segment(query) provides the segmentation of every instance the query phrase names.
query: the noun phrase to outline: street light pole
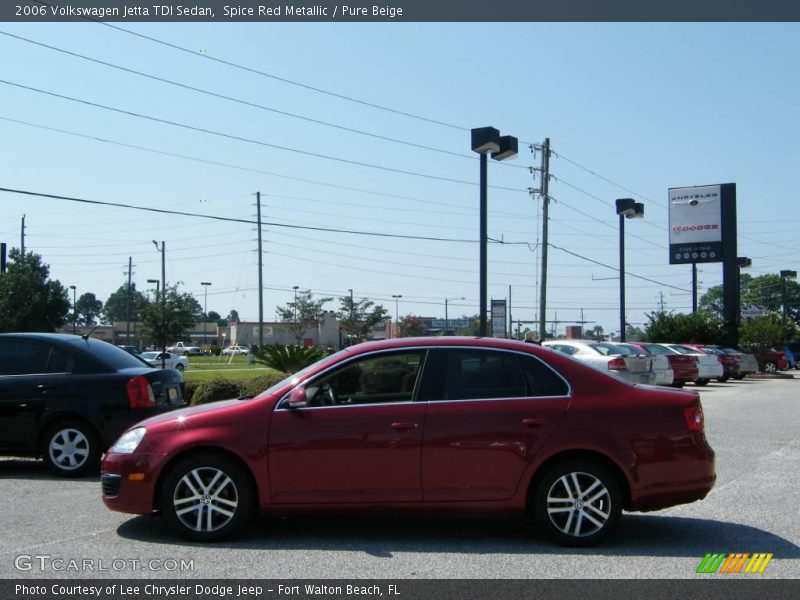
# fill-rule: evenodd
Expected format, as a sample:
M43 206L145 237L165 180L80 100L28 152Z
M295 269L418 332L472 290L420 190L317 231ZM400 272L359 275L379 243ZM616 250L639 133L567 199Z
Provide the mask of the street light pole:
M479 335L483 337L487 335L488 262L487 257L488 233L487 167L489 154L496 160L501 160L517 155L518 139L512 136L501 136L498 130L492 127L484 127L471 129L471 144L472 150L480 155L480 251L479 284L480 288L479 311Z
M165 270L165 243L162 239L160 251L161 253L162 272L161 277L161 298L162 318L165 313L166 303L166 293ZM166 367L165 358L166 345L162 344L161 352L162 354L162 369ZM152 240L157 250L159 250L158 242L156 240Z
M448 304L450 300L465 300L465 297L458 298L445 298L445 330L444 334L445 336L449 335L449 321L448 308Z
M297 291L300 287L298 285L294 285L292 288L294 292L294 322L297 323Z
M401 294L395 295L393 293L392 298L395 298L396 310L395 327L397 328L399 325L399 298L403 298ZM396 333L398 332L396 330L395 333L394 337L397 337Z
M207 325L208 321L207 304L207 294L208 286L212 286L212 282L201 282L201 284L204 288L204 308L205 320L203 324L204 334L203 344L204 346L204 351L207 344Z
M780 270L780 276L782 280L782 339L785 347L787 338L786 331L787 308L786 291L786 283L787 279L797 279L797 272L793 270Z
M619 216L619 241L620 263L619 279L620 285L620 341L624 343L626 339L625 296L625 260L624 237L624 224L625 218L642 218L644 215L644 208L643 203L637 203L632 199L628 198L616 199L616 211Z
M73 291L73 335L76 335L76 322L77 318L76 305L76 285L72 285L68 287Z

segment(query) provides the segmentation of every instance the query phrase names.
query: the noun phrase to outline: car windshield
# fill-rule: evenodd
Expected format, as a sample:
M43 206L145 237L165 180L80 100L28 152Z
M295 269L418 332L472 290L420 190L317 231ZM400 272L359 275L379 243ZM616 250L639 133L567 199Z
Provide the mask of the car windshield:
M699 354L700 352L694 349L679 345L673 345L669 347L682 354L690 355L693 354Z
M627 344L616 344L615 346L621 350L622 355L630 356L634 356L644 354L648 354L648 352L635 346Z
M140 355L143 359L147 360L151 360L155 358L159 354L156 352L145 352Z
M618 345L605 342L601 342L599 343L591 344L590 347L599 353L606 356L615 355L621 355L619 354L630 355L634 353L626 351Z
M85 339L79 338L71 342L77 346L83 345L93 357L112 369L117 370L132 368L140 368L144 366L149 366L137 357L110 343L92 338Z
M662 355L673 354L674 352L667 348L656 344L649 344L645 346L649 353L656 355Z

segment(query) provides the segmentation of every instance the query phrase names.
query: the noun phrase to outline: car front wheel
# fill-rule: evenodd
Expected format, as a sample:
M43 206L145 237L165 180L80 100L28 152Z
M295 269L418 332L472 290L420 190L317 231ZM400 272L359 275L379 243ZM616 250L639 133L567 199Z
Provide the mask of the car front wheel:
M591 546L603 540L615 526L621 514L622 498L618 482L603 466L591 462L577 460L560 463L546 472L536 488L533 508L537 526L554 541L566 546Z
M90 427L82 423L76 422L64 422L51 427L44 436L42 451L42 455L48 468L57 475L65 477L78 477L98 467L100 454L99 442Z
M698 379L694 382L696 386L704 386L708 384L710 380L706 379Z
M764 371L767 373L773 374L777 372L778 371L777 364L774 362L769 362L765 363Z
M229 535L238 529L250 518L254 504L252 486L247 471L232 459L212 454L202 454L184 460L175 465L167 474L161 490L160 506L171 527L184 537L194 541L214 541Z
M179 363L178 363L175 368L179 371L183 372L185 368L183 364Z

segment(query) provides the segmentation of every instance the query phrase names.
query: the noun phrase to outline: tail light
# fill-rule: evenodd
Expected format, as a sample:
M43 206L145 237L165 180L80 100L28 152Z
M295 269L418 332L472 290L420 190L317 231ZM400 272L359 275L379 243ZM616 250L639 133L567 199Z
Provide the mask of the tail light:
M619 356L609 361L608 366L608 370L615 370L619 371L623 370L627 370L627 366L623 357Z
M697 405L689 407L684 410L684 416L688 427L690 431L694 431L702 433L704 429L704 416L702 406L698 403Z
M146 408L155 406L155 399L154 394L149 382L146 377L140 375L132 378L127 382L127 391L129 406L131 408Z

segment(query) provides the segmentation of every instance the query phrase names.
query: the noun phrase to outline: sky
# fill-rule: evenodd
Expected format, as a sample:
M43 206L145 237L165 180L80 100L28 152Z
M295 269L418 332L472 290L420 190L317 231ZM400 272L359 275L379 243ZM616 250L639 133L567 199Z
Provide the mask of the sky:
M645 204L645 218L625 223L627 320L641 326L653 310L691 311L691 267L668 264L668 188L732 182L737 184L738 255L753 258L752 276L798 268L796 169L800 162L797 72L800 44L797 24L431 23L125 23L112 25L75 23L0 24L0 187L182 213L175 215L0 192L0 241L19 248L21 219L25 214L26 250L41 254L54 279L104 300L126 282L129 256L137 289L147 291L160 276L161 258L152 241L165 242L167 283L177 284L224 317L234 308L244 320L258 320L256 191L262 198L264 320L293 298L293 285L318 297L366 297L400 315L444 317L446 298L450 318L478 313L479 162L470 149L470 128L492 126L521 140L517 159L489 162L489 298L509 298L514 321L538 319L542 228L541 199L528 191L542 184L529 167L540 167L541 152L532 153L529 145L552 141L547 318L556 333L581 320L611 332L619 329L618 222L613 200L629 196ZM699 266L699 293L722 282L721 262Z

